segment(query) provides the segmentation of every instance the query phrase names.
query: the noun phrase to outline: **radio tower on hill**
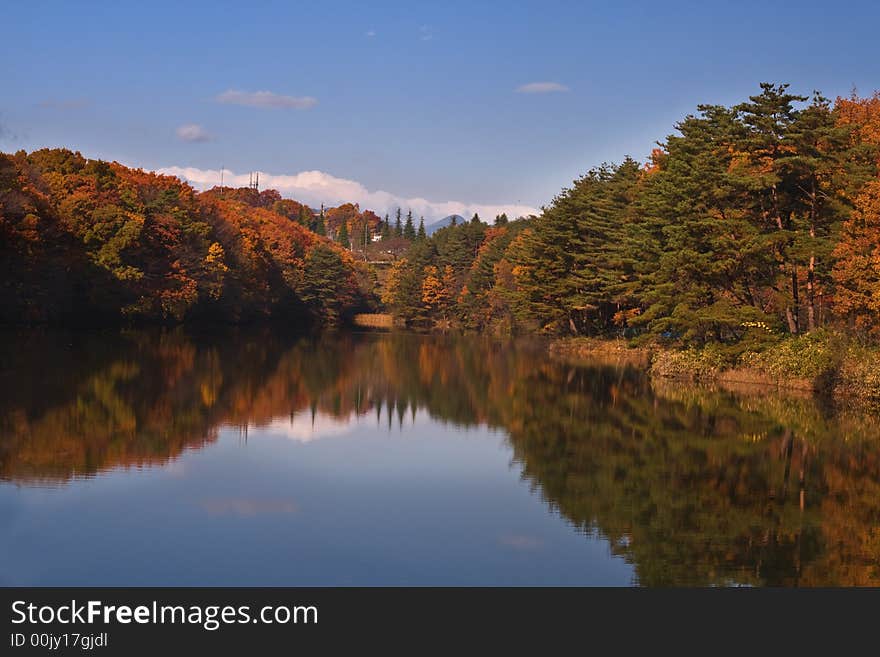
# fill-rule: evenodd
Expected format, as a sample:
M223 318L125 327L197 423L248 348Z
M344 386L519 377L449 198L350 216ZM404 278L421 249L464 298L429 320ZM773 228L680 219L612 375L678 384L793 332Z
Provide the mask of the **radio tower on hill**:
M249 178L249 188L253 189L258 192L259 184L259 172L251 172Z

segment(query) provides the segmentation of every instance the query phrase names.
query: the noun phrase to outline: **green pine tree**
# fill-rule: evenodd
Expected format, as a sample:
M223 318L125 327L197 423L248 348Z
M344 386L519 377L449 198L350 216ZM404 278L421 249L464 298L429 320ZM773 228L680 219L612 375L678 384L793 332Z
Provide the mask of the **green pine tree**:
M299 297L309 308L319 322L326 324L334 324L338 323L342 309L349 303L351 294L347 287L348 283L348 274L346 266L337 252L327 244L318 244L309 253L306 259L301 282L298 291Z
M410 210L407 215L406 221L403 230L403 236L406 240L410 241L414 241L416 237L416 231L413 222L412 215L412 211Z
M346 248L351 248L351 243L347 226L347 222L343 221L340 226L336 234L336 242Z
M628 273L623 264L627 219L639 174L638 164L628 159L619 167L604 166L593 170L575 182L572 188L563 191L534 223L527 240L515 257L523 303L517 310L522 318L554 332L580 333L607 330L611 325L613 316L626 302L615 287L628 280Z
M326 226L324 212L324 207L322 203L321 207L320 212L316 217L312 217L311 226L312 231L321 236L326 236Z

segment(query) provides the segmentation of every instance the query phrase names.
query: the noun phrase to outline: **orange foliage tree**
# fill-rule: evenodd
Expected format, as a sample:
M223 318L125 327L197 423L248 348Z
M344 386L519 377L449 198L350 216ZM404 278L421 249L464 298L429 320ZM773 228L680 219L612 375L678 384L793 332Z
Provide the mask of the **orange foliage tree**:
M838 124L848 130L855 158L849 172L851 193L855 187L855 207L849 219L844 222L840 237L834 251L835 264L833 274L836 289L835 300L835 312L847 319L859 330L876 335L880 332L880 179L877 175L880 164L880 92L866 98L859 98L854 94L848 98L838 98L835 107ZM857 186L864 178L870 179L859 190Z
M196 319L235 321L281 316L303 322L329 318L339 320L351 309L362 306L372 293L368 273L333 244L300 224L312 213L305 205L281 197L277 190L215 188L200 194L181 180L98 160L62 148L0 156L0 322L89 322L150 321L173 322ZM319 244L339 261L340 296L337 303L307 301L303 279L310 254Z

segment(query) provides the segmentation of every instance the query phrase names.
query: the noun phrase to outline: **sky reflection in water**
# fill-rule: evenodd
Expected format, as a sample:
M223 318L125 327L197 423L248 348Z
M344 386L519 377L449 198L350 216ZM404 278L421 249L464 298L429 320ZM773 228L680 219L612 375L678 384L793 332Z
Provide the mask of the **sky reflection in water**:
M404 335L340 335L295 340L263 331L192 337L179 332L7 335L2 352L0 418L0 583L7 585L516 585L878 584L880 469L876 417L830 413L810 400L724 393L651 383L633 369L608 365L581 367L549 361L535 345Z

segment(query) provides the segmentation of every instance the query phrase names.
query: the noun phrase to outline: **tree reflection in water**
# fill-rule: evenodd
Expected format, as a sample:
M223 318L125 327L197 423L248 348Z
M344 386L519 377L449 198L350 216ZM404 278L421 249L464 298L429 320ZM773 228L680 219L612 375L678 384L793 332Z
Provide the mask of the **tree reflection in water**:
M485 425L504 430L524 480L557 512L580 531L608 538L612 551L632 563L643 585L880 585L880 424L874 415L831 411L812 400L760 393L739 395L685 386L653 383L634 369L604 365L578 366L549 361L540 345L499 343L477 338L344 334L291 338L269 330L239 331L218 335L188 335L181 331L134 331L118 333L35 332L3 335L0 359L0 480L26 485L63 485L67 480L108 470L166 463L187 449L201 449L216 439L220 426L264 426L306 411L345 421L391 409L397 422L418 409L455 426Z

